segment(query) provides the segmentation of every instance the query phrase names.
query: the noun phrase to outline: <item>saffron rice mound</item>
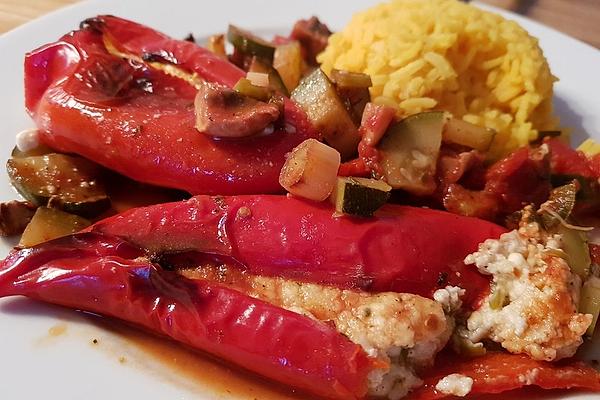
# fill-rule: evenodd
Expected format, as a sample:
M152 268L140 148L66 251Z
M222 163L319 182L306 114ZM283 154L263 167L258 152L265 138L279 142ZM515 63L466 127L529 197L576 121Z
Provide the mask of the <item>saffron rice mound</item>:
M491 156L497 158L537 138L539 131L556 129L556 120L552 115L552 98L554 78L537 40L529 35L521 26L498 15L455 0L392 0L356 14L343 30L331 36L326 50L317 57L323 70L328 73L334 68L369 74L372 79L371 97L375 103L393 106L401 116L433 109L447 110L468 122L495 129L497 133L491 151Z

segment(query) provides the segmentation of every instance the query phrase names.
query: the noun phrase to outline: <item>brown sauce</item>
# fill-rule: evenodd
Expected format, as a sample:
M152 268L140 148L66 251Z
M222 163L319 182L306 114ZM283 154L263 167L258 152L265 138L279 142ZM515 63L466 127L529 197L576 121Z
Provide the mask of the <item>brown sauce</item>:
M97 317L90 317L93 324L123 339L127 345L141 351L144 357L149 357L154 361L159 363L161 368L166 368L171 374L161 374L160 377L170 384L181 385L184 379L184 385L192 391L204 394L208 392L216 396L225 396L237 399L260 400L318 400L317 396L269 381L257 375L234 366L229 365L206 354L198 352L175 342L143 331L114 320ZM527 387L493 395L472 395L464 398L476 400L554 400L578 393L572 390L546 390L536 387ZM129 359L119 354L117 358L121 364L136 365L129 363ZM174 372L178 379L169 378Z
M220 395L230 396L237 399L262 400L287 400L316 399L314 395L307 394L292 388L271 382L249 372L228 364L164 338L156 336L113 320L96 317L90 317L93 323L103 329L115 334L124 340L127 345L141 351L143 355L151 357L153 361L157 361L172 373L161 375L167 382L178 385L184 380L185 387L200 393L212 392L215 396ZM130 365L136 365L128 362L130 358L118 355L119 363ZM178 377L175 381L168 377L174 373Z

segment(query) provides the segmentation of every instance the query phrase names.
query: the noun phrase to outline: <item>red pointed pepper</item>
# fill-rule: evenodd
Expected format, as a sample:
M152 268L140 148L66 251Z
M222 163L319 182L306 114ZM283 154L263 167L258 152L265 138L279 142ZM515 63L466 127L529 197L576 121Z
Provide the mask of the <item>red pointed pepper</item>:
M219 197L197 196L187 201L135 209L98 223L88 232L69 236L28 249L14 250L0 265L0 297L19 295L123 319L224 359L267 377L329 398L354 399L365 396L368 372L381 366L370 360L363 350L327 325L250 297L241 292L208 280L191 280L156 266L150 260L154 254L189 251L215 256L257 273L380 290L395 290L426 294L440 285L430 278L442 272L448 274L445 283L462 285L474 299L486 292L488 281L462 265L463 252L490 236L498 236L504 229L487 222L432 210L388 205L373 219L333 217L329 207L280 196L257 196ZM422 400L447 397L434 389L437 381L448 374L459 373L474 378L472 393L497 393L531 384L546 388L582 388L600 391L599 374L583 363L566 361L556 364L534 361L525 356L496 353L473 359L457 359L449 353L438 357L435 368L425 374L425 386L414 393L411 398Z
M185 201L135 209L98 223L90 229L94 231L118 236L156 253L190 251L213 254L244 267L254 274L286 277L300 280L373 291L392 291L412 293L428 296L436 289L450 285L462 286L467 292L465 303L472 306L489 291L488 279L463 263L464 256L477 249L479 243L490 237L497 238L505 229L485 221L434 210L402 206L387 205L373 218L334 217L330 205L308 202L289 197L264 195L221 197L197 196Z
M283 120L272 133L235 140L220 140L209 137L195 129L194 100L196 88L186 80L173 77L152 66L153 61L169 65L203 80L233 86L245 73L229 62L190 42L175 40L144 26L112 16L101 16L84 21L81 29L63 36L58 42L46 45L28 54L25 60L25 87L26 107L40 130L42 143L60 151L78 154L139 181L185 190L191 193L230 194L279 192L278 175L288 152L305 139L318 136L304 114L289 99L285 99ZM106 41L138 61L133 61L108 53Z
M378 366L374 365L360 346L351 342L328 325L253 298L223 285L205 280L189 280L175 273L158 268L143 257L144 252L120 239L94 233L83 233L45 243L33 248L13 251L0 265L0 297L21 295L55 304L121 319L234 363L268 378L329 398L342 399L359 399L367 392L367 374Z

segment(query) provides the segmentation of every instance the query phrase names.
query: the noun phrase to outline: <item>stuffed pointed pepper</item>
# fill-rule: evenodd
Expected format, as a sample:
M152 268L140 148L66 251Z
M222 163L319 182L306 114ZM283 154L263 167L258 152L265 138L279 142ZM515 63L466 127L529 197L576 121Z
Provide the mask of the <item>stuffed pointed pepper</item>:
M523 374L536 368L544 371L544 376L561 376L575 369L585 374L547 386L546 381L522 381L516 374L501 382L476 377L475 390L480 393L493 393L530 384L546 387L580 387L599 390L599 376L588 367L570 362L557 366L546 362L571 356L591 320L565 303L558 316L553 303L547 304L548 317L556 329L542 341L525 334L518 338L502 337L502 330L515 331L499 317L483 333L474 315L502 310L488 310L491 297L489 279L461 261L488 238L489 242L465 259L483 271L486 258L481 254L496 241L530 241L485 221L432 210L386 205L371 219L333 216L329 207L280 196L195 197L187 201L135 209L96 224L86 231L32 247L13 251L0 266L0 296L20 295L122 319L220 357L269 378L329 398L345 399L372 396L399 399L423 384L423 376L427 385L414 394L427 398L432 393L445 394L430 386L435 356L450 341L469 340L471 351L482 352L481 339L495 341L517 355L503 355L502 362L514 362ZM556 296L567 300L565 265L553 259L557 272L548 284ZM497 358L488 357L461 361L460 374L497 366ZM506 307L540 307L547 298L533 296L525 306L508 297ZM449 238L455 228L470 234L452 236L450 248L444 241L430 241L432 229ZM331 237L346 245L321 247L317 244ZM468 325L462 325L462 312L471 315ZM521 247L501 244L519 252ZM489 267L494 282L498 278ZM428 274L419 272L426 266Z
M44 46L28 54L25 60L25 87L26 107L39 129L41 142L58 151L78 154L138 181L198 193L221 194L268 193L281 191L277 178L287 152L305 139L318 136L303 112L287 98L280 97L277 105L244 97L231 89L246 73L226 60L191 42L173 39L142 25L111 16L100 16L83 22L80 29L63 36L59 41ZM203 112L208 113L202 121L196 116ZM203 111L195 110L195 102Z

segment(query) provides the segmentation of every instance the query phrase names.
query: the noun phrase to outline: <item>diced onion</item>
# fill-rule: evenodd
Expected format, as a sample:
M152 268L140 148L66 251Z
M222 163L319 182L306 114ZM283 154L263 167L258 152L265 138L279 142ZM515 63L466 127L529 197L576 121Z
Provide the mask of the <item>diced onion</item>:
M294 195L316 201L322 201L328 198L334 187L341 159L340 154L337 150L322 143L315 139L307 139L295 148L286 157L286 161L281 171L279 179L280 184L290 193Z
M248 72L246 77L253 85L261 87L268 87L269 85L269 76L267 73L249 72Z

